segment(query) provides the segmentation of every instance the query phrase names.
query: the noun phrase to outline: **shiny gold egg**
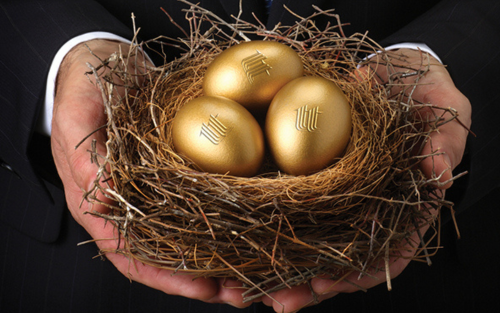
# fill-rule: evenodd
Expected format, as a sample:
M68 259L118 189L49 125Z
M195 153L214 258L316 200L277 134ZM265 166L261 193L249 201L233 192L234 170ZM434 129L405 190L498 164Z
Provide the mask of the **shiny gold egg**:
M172 122L172 136L174 148L178 153L186 156L204 171L212 173L227 174L238 176L251 176L256 174L262 163L264 155L264 144L263 133L257 121L244 107L229 99L221 97L203 96L190 101L180 108Z
M303 64L298 54L291 48L281 43L269 41L251 41L241 43L227 49L218 55L208 67L203 80L203 90L205 95L226 97L231 99L251 110L267 109L275 94L287 83L303 74Z
M343 152L350 139L352 125L351 118L351 110L347 99L342 91L335 83L320 77L307 76L295 79L283 87L275 96L269 108L266 119L265 130L271 152L279 168L288 174L297 175L305 175L314 173L331 165Z

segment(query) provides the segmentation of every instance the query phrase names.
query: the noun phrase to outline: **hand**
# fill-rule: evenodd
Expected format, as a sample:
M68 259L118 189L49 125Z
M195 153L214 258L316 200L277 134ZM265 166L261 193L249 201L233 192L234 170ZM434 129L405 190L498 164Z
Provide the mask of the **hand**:
M422 151L422 155L427 155L436 150L443 153L431 158L426 158L421 164L421 169L428 178L441 176L439 180L442 184L435 187L445 190L451 186L452 171L461 161L465 148L466 140L471 122L471 105L469 101L455 86L447 70L434 58L430 56L430 70L419 81L420 85L416 89L412 95L413 99L425 104L429 103L444 108L450 107L456 109L461 123L454 121L440 127L439 132L434 132ZM310 281L310 285L318 297L314 299L310 287L305 284L276 292L271 295L273 299L264 296L263 301L266 305L273 306L276 312L293 312L310 305L317 303L341 293L357 292L359 288L345 281L337 282L329 279L315 278ZM386 274L383 270L373 275L376 279L366 276L358 280L359 273L352 273L345 279L353 282L362 288L368 289L386 281ZM375 78L379 82L384 83L388 80L387 68L380 64L374 68L362 67L356 75L357 79L370 79ZM402 256L390 264L390 273L391 279L397 277L406 267L416 252L415 248L409 247L402 252ZM421 51L406 49L402 49L398 52L408 56L406 66L410 64L418 68L421 64L426 65L426 54L422 55ZM420 242L418 233L414 233L410 240L415 243ZM413 83L416 77L409 77L405 79L405 83ZM396 71L406 71L406 69L396 67ZM427 228L421 228L421 234L425 233ZM396 94L400 90L393 90ZM397 65L397 61L392 61Z
M112 225L99 218L83 212L93 210L103 214L108 213L107 207L100 205L92 205L86 202L82 202L84 192L92 188L98 167L90 162L90 155L85 147L74 148L86 136L106 123L101 91L88 80L84 73L89 71L86 61L97 66L98 61L83 44L73 49L64 60L59 73L55 99L51 138L53 155L60 176L63 181L68 208L74 218L95 240L101 250L111 251L117 247L117 234ZM115 253L107 253L106 256L121 273L133 280L172 295L179 295L212 303L228 303L238 307L244 307L251 304L242 304L242 289L226 287L239 286L235 281L200 278L193 280L194 276L181 274L172 275L172 271L164 270L149 266ZM95 40L86 43L92 52L103 60L119 50L121 44L123 52L128 51L128 45L118 43L113 41ZM97 150L99 154L106 155L106 133L102 131L94 134L87 140L84 146L89 147L89 142L93 139L97 139ZM112 238L114 240L98 240ZM102 201L109 201L103 197Z

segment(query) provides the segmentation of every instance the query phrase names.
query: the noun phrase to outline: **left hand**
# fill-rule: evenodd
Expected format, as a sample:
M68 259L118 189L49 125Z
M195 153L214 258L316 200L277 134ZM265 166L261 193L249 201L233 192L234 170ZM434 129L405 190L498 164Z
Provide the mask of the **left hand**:
M458 113L458 118L460 122L456 121L440 126L438 131L432 133L421 154L423 157L437 151L439 154L431 158L424 158L420 168L428 178L441 176L439 181L446 184L437 187L444 190L451 187L452 170L461 162L465 149L467 138L471 124L471 115L472 111L470 102L455 86L451 77L445 66L441 65L438 60L422 51L409 49L401 49L390 52L405 56L405 62L393 58L394 71L403 72L413 72L406 67L424 70L429 65L429 71L419 79L418 84L411 95L413 100L425 104L431 104L438 107L455 109ZM360 68L358 77L373 77L380 83L388 82L388 72L385 66L380 65L371 68L365 67ZM414 83L418 75L413 75L403 79L402 83L409 84ZM428 115L421 111L423 120L428 117L433 118L433 112L427 112ZM391 93L396 93L400 90L391 90ZM435 112L437 116L442 112ZM393 89L399 89L396 85ZM399 64L405 67L398 67Z
M425 104L429 103L444 108L451 107L457 110L461 124L456 121L446 124L439 128L439 131L432 133L423 150L421 155L428 155L437 150L442 153L431 158L426 158L421 164L421 169L428 178L441 176L439 180L442 184L435 187L445 190L451 186L452 171L461 161L465 149L466 141L471 122L471 105L468 99L456 88L448 71L433 57L429 56L431 65L429 71L419 81L419 85L412 95L413 99ZM332 297L340 293L350 293L360 290L344 280L337 283L331 279L313 278L310 283L313 290L318 296L315 300L308 284L304 284L288 289L281 290L272 294L272 298L268 297L262 298L265 304L274 308L276 312L293 312L316 303ZM395 278L405 269L416 252L416 248L409 246L401 251L402 256L390 264L390 277ZM368 289L386 281L386 274L383 270L373 274L377 279L366 276L358 280L359 273L353 273L345 279L354 282L362 288ZM380 65L374 70L363 66L355 76L359 79L371 79L375 77L378 82L388 81L387 69L385 66ZM427 65L426 59L421 58L427 54L420 51L408 49L401 49L397 51L407 56L406 61L414 66ZM418 234L415 232L410 240L416 243L420 242ZM416 76L405 78L405 83L413 83ZM397 67L398 63L394 61L397 70L405 70ZM422 228L420 232L425 233L426 228Z

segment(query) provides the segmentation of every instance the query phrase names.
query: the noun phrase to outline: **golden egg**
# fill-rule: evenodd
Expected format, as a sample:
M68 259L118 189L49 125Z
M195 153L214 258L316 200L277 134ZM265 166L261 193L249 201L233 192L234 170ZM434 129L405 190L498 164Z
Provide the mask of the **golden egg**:
M305 175L313 173L325 168L332 164L343 152L350 139L352 125L351 118L351 110L347 99L340 88L334 83L324 78L308 76L295 79L286 85L277 93L272 102L267 113L265 129L271 152L279 168L288 174L297 175Z
M256 174L262 163L264 155L264 145L263 132L255 119L244 107L229 99L221 97L203 96L190 101L183 106L177 113L172 123L172 136L174 148L178 153L186 156L206 172L224 174L228 173L235 176L251 176Z
M280 43L269 41L250 41L233 46L220 53L208 67L203 80L203 90L206 95L227 97L252 110L266 109L279 89L287 83L303 74L303 66L300 57L292 48Z

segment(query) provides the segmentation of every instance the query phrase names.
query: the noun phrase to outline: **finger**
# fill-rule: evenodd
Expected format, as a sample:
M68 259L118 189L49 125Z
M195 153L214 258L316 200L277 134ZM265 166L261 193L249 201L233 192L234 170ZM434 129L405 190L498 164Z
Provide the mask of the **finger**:
M118 254L112 253L107 253L106 256L122 274L132 280L145 284L150 287L161 291L167 294L180 296L203 301L208 301L216 296L218 289L216 281L212 279L200 277L200 278L180 272L175 273L171 270L161 269L144 264L136 260L130 259Z
M226 279L222 278L217 280L218 282L218 291L216 295L207 302L212 303L225 303L238 308L244 308L249 306L255 302L259 302L262 300L259 298L248 302L244 302L243 293L248 289L244 287L242 282L232 279Z
M277 312L282 312L286 313L291 312L296 312L296 311L311 305L316 304L328 297L334 296L334 294L328 295L319 295L315 294L308 283L305 283L300 285L287 288L280 290L262 298L262 302L266 305L272 307Z

